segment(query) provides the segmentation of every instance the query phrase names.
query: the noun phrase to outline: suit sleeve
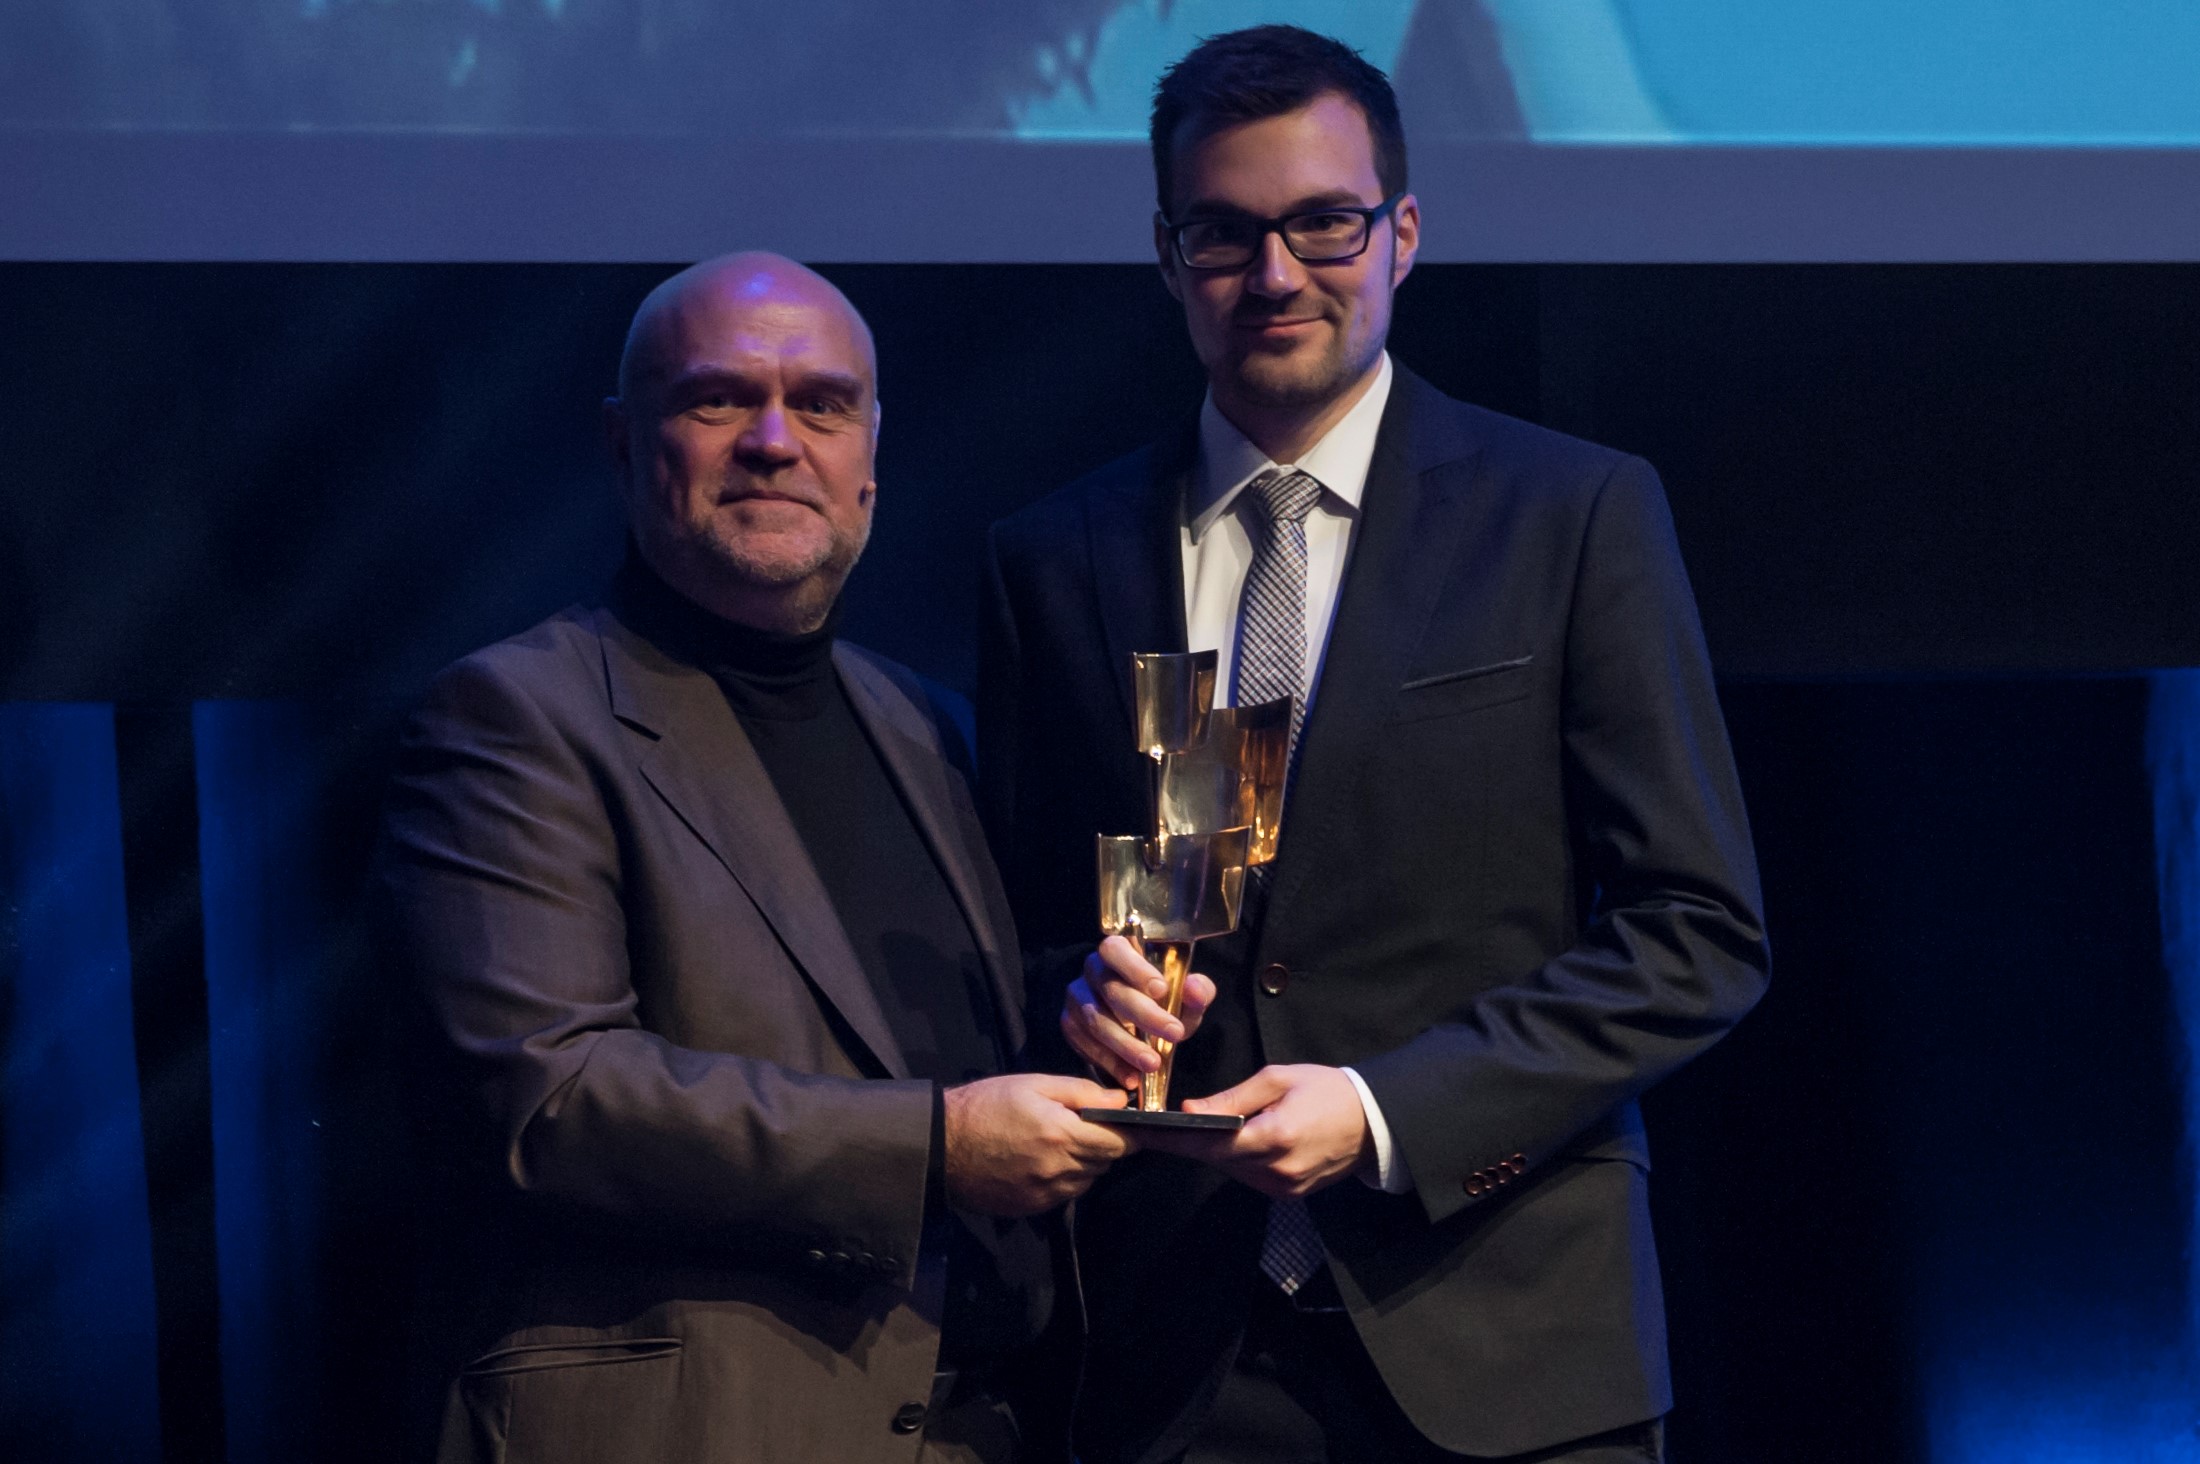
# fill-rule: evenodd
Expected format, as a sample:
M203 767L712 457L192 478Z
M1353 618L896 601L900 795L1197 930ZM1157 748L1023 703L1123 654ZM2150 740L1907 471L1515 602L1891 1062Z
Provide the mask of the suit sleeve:
M1523 978L1483 994L1459 1021L1438 1024L1398 1049L1354 1064L1381 1106L1433 1221L1501 1188L1472 1179L1536 1165L1715 1042L1760 997L1769 967L1753 852L1701 632L1662 490L1647 464L1628 458L1606 478L1586 519L1565 635L1561 717L1564 787L1575 862L1595 893L1590 919L1577 943Z
M412 980L436 1052L430 1068L450 1072L467 1156L524 1195L676 1238L738 1247L911 1282L921 1228L932 1123L931 1084L815 1075L754 1057L682 1048L641 1026L629 964L620 831L593 757L530 689L538 681L487 655L463 662L440 678L403 738L385 820L377 891L386 950Z
M1021 637L1003 558L999 525L988 534L981 602L977 714L978 766L982 819L1012 906L1020 913L1034 908L1030 891L1022 886L1032 875L1033 860L1021 856L1017 846L1019 745L1022 734ZM1091 944L1045 947L1024 954L1026 1047L1021 1064L1030 1070L1089 1077L1089 1070L1064 1039L1059 1024L1067 986L1080 972Z

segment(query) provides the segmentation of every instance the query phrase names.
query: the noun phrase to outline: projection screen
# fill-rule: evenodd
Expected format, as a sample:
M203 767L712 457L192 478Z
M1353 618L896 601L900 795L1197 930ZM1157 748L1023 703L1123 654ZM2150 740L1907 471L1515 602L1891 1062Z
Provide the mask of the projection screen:
M12 0L0 13L0 256L20 259L677 260L745 242L824 261L1126 261L1147 258L1152 197L1143 125L1154 76L1203 34L1283 20L1338 34L1392 74L1402 96L1432 261L2189 259L2200 236L2200 8L2186 0L1841 0L933 0L779 0Z

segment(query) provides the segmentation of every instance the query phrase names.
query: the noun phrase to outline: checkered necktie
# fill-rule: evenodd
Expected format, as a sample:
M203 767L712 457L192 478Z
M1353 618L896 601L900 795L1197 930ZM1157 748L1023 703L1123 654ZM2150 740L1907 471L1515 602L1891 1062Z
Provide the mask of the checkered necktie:
M1305 520L1321 497L1321 485L1305 473L1271 469L1248 486L1247 493L1263 512L1247 516L1255 550L1242 593L1234 674L1234 705L1251 705L1288 695L1294 699L1291 734L1294 752L1304 718L1307 662L1306 603L1308 560Z
M1291 742L1294 755L1305 715L1307 674L1306 602L1308 559L1305 520L1319 500L1322 486L1305 473L1271 470L1246 490L1264 512L1250 516L1255 551L1241 598L1233 703L1251 705L1288 695L1293 698ZM1322 1241L1302 1200L1272 1200L1261 1258L1262 1272L1287 1295L1294 1294L1324 1263Z

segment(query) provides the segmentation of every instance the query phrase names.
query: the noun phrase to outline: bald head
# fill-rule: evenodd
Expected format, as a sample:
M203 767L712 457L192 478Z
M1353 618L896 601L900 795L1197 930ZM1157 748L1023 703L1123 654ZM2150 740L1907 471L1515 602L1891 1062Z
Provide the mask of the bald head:
M868 328L840 291L811 270L777 255L742 252L694 265L656 287L637 310L621 360L619 396L605 403L605 419L634 541L643 559L681 594L727 619L771 630L804 631L823 623L867 539L876 489L873 466L878 414L874 349Z
M645 298L632 318L619 365L618 394L629 402L677 373L679 349L702 318L775 307L800 306L823 310L844 322L850 344L856 348L868 381L876 383L875 345L866 322L838 288L805 265L768 251L745 251L698 262L660 282Z

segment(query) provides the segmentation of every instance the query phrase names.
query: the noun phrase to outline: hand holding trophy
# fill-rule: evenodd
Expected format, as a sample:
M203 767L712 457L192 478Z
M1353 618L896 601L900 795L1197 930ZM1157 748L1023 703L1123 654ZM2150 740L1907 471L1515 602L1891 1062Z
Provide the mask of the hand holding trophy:
M1217 655L1207 651L1132 656L1138 747L1149 760L1149 817L1145 831L1132 835L1098 835L1096 849L1100 925L1104 934L1126 936L1163 975L1167 990L1161 1005L1172 1017L1178 1015L1196 941L1235 931L1240 917L1247 869L1274 859L1288 761L1292 703L1286 698L1239 709L1213 706ZM1150 1033L1143 1038L1160 1059L1157 1070L1143 1074L1134 1108L1082 1110L1091 1121L1157 1127L1236 1128L1245 1120L1235 1115L1185 1113L1167 1108L1173 1043Z

